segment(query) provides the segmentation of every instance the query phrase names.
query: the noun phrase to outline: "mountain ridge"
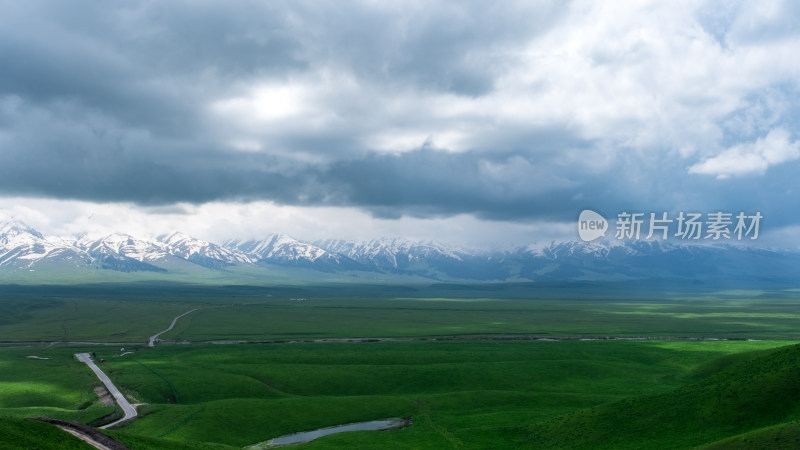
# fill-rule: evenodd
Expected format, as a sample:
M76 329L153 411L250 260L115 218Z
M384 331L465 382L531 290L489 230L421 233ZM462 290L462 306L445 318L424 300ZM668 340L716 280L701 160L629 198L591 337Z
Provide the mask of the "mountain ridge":
M45 265L77 270L81 269L120 272L148 272L170 274L176 265L190 265L216 271L247 267L256 272L296 268L327 273L385 274L420 277L433 280L522 281L581 281L673 278L689 280L705 278L771 280L792 284L797 277L795 267L800 267L800 252L788 250L781 251L720 243L692 245L658 241L597 241L588 243L576 241L553 242L545 246L524 246L501 250L467 250L429 241L390 238L356 241L329 239L304 242L284 234L273 233L263 239L229 240L219 244L195 238L180 232L172 232L149 240L121 233L113 233L97 238L82 234L70 239L49 237L19 221L0 222L0 270L34 270Z

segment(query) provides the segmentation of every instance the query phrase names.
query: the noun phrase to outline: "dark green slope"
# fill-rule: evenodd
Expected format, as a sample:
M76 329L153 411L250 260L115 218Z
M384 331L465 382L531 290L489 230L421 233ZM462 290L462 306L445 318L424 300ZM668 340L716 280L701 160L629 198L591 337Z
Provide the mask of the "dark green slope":
M800 346L794 345L777 350L764 356L741 363L703 380L664 394L628 399L615 403L577 412L527 427L527 438L519 444L524 448L584 448L599 449L652 448L691 448L715 442L762 428L794 421L800 417ZM782 430L789 434L797 430L796 426ZM793 438L781 435L781 439L789 443Z
M73 449L90 450L95 448L51 424L25 419L0 417L0 449L60 449L69 450Z
M120 431L109 430L106 433L126 445L129 450L234 450L241 449L238 447L228 446L220 444L191 442L183 442L164 439L139 436Z
M92 450L94 447L51 424L28 419L0 417L0 450L24 449L51 450ZM235 448L222 445L199 443L184 443L166 440L127 435L123 432L115 431L104 432L123 442L131 450L200 450L231 449Z
M716 442L699 448L702 450L756 450L795 449L800 448L800 421L792 421L794 422L784 423L759 429Z

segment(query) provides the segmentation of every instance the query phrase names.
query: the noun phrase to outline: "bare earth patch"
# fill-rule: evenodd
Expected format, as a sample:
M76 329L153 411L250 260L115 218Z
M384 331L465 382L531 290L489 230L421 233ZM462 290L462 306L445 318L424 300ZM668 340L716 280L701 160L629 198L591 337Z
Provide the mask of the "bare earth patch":
M103 450L129 450L124 444L100 432L100 431L85 424L41 417L38 417L29 419L45 422L52 424L88 443L98 449Z
M114 402L113 398L108 391L104 386L96 386L94 389L95 394L97 395L99 400L102 405L107 406L114 406Z

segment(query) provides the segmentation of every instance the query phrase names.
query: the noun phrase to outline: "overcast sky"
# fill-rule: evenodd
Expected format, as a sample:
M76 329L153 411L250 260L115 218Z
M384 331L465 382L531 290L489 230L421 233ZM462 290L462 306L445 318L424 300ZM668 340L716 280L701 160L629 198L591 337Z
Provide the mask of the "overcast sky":
M574 224L581 210L589 207L612 217L622 211L762 212L762 231L795 247L800 241L800 203L797 192L800 151L800 3L788 1L485 2L291 1L0 1L0 213L18 218L48 234L117 231L150 236L174 229L214 240L282 232L301 238L403 236L464 244L517 244L577 237Z

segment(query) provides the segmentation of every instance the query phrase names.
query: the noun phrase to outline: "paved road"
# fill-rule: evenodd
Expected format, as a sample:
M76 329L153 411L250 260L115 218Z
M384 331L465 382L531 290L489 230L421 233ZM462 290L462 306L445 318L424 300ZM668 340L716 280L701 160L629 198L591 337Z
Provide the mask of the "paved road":
M78 360L87 364L104 385L114 398L123 411L124 415L121 419L106 425L100 427L101 429L105 429L120 423L134 418L138 416L136 409L131 405L110 379L94 362L89 353L79 353L75 355Z
M155 342L159 336L173 329L176 324L178 319L195 311L200 308L195 308L180 315L175 317L172 322L170 326L166 329L150 337L148 346L153 348Z

